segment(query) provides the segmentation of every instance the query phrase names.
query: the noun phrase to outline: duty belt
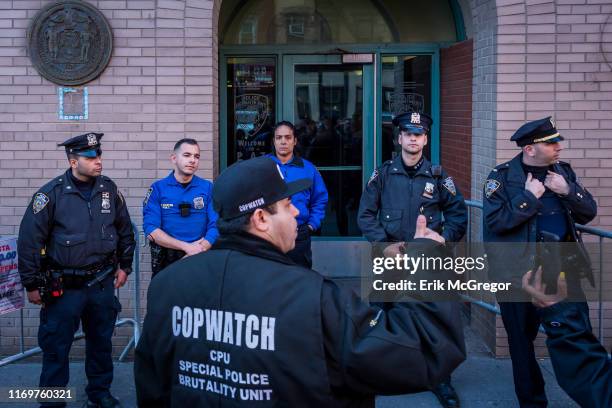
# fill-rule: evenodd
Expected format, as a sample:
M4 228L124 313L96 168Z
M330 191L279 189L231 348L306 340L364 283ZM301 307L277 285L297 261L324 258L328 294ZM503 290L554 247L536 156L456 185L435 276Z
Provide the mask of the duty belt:
M62 272L64 275L71 276L87 278L92 278L110 266L112 264L106 264L91 268L74 269L72 268L59 268L58 270Z

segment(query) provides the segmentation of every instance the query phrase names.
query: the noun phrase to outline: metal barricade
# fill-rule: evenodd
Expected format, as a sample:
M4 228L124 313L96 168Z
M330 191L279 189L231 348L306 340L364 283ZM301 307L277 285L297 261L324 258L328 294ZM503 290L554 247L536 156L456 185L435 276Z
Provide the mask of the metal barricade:
M119 361L123 361L129 352L138 342L141 330L140 325L140 234L137 226L132 222L135 238L135 245L136 245L132 267L132 273L129 275L134 277L133 288L134 310L134 314L132 318L119 318L116 320L115 327L127 325L132 325L133 329L132 337L119 356ZM42 352L41 348L37 347L25 350L24 317L24 309L19 309L20 335L20 352L16 354L3 358L0 362L0 367L31 357ZM82 339L86 335L80 330L74 335L74 340ZM120 289L116 289L116 295L119 299Z
M599 258L598 262L599 268L599 282L598 305L599 339L603 339L604 335L603 296L603 269L604 265L603 252L603 245L604 239L612 239L612 231L607 231L602 229L586 226L579 224L575 224L578 231L584 234L590 234L598 237L599 245ZM471 200L465 200L468 207L467 228L466 238L468 244L472 242L480 242L474 240L472 236L473 231L472 226L473 217L472 210L477 209L482 212L483 206L482 202ZM501 314L499 308L494 305L474 298L467 295L461 295L463 300L479 307L497 314ZM482 236L483 224L482 215L481 213L479 228L480 235Z

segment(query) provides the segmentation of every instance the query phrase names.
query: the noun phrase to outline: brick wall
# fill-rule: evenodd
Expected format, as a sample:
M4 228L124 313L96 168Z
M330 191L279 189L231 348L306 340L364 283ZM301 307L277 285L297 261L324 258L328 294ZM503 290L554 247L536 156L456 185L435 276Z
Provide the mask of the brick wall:
M604 0L576 0L534 1L498 0L497 114L497 162L506 161L518 153L517 147L508 141L513 132L526 121L553 115L560 131L566 138L562 159L571 163L581 181L592 192L599 204L598 218L590 225L612 229L612 164L606 158L612 157L612 121L609 116L612 105L612 72L601 49L610 53L611 28L605 24L612 11L612 2ZM608 328L604 343L609 348L612 344L612 333ZM603 325L612 327L612 314L608 313ZM498 345L505 345L504 333L500 333ZM595 331L599 326L594 318Z
M471 161L465 159L471 157L472 149L472 113L473 41L471 39L441 50L440 77L440 100L441 124L440 137L441 163L445 169L454 179L457 186L467 200L471 197Z
M213 38L213 20L217 20L218 6L211 0L109 0L89 1L107 17L114 33L114 51L109 66L99 78L85 85L89 91L89 121L79 122L58 120L57 86L41 78L32 67L26 52L26 30L31 19L47 1L0 0L0 234L17 234L21 217L32 195L40 186L66 169L67 164L64 152L55 145L71 136L89 131L105 132L103 143L104 173L115 180L127 200L133 221L140 227L142 198L151 182L166 175L170 165L168 158L174 142L183 137L192 137L200 142L202 157L199 175L210 180L217 166L216 159L218 120L216 34ZM18 326L18 313L0 317L0 355L14 353L18 347L18 338L13 338ZM26 347L36 346L38 307L28 306L24 312L25 320ZM122 316L130 317L133 312L133 275L120 295L123 306ZM143 266L141 296L143 303L150 274L147 248L143 248L141 260ZM127 341L130 331L127 327L116 330L115 348L117 352ZM74 355L82 355L83 342L75 343Z

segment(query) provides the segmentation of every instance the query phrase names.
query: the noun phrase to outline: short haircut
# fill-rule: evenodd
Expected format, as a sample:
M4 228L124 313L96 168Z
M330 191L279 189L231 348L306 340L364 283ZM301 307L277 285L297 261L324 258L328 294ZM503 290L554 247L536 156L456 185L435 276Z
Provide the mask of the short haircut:
M276 133L277 129L283 126L290 128L295 138L296 132L296 130L294 124L289 121L281 121L277 123L274 128L274 134Z
M183 138L176 142L173 149L175 152L178 151L183 144L186 144L198 146L198 142L194 139L190 138Z
M222 235L228 235L246 231L250 222L251 217L254 212L250 212L228 220L225 220L221 218L218 218L216 223L218 231ZM278 204L274 203L267 206L262 208L262 209L271 214L277 214L277 205Z

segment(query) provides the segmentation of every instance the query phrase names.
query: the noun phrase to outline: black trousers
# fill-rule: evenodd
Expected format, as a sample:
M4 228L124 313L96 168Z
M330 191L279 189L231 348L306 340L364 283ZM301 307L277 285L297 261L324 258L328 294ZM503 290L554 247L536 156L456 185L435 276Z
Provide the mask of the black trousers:
M533 341L537 338L540 321L536 308L531 302L499 302L503 323L508 335L509 348L512 364L515 391L521 408L547 407L547 400L544 387L545 383L538 363L536 359Z
M168 266L177 261L181 259L185 256L185 252L178 250L163 247L159 245L154 242L150 242L151 255L152 277L156 276L159 272Z
M312 266L311 235L311 231L307 224L303 224L298 227L298 234L296 239L295 248L287 253L287 254L295 263L303 266L309 268L313 267Z

